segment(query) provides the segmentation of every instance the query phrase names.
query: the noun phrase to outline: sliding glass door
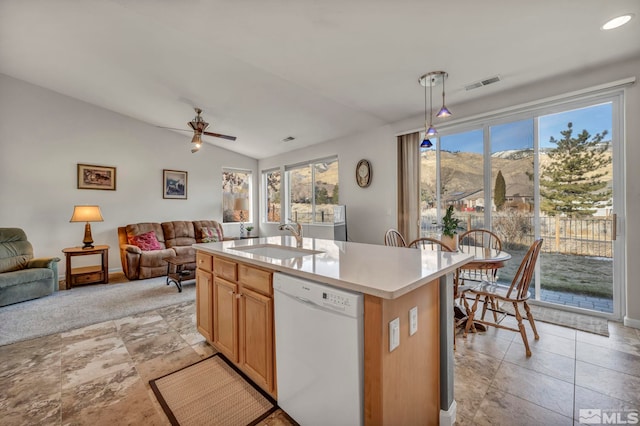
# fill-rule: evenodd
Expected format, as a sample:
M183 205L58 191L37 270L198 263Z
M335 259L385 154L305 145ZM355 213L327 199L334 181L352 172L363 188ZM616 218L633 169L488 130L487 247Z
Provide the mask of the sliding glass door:
M616 212L624 210L622 193L622 170L615 167L622 155L621 95L612 95L542 108L510 117L498 117L486 123L480 123L471 130L442 132L433 149L421 151L421 197L422 235L436 235L443 212L452 204L465 229L485 228L491 230L501 238L504 247L513 257L499 273L499 282L510 283L527 249L536 238L544 238L544 243L531 291L536 301L569 310L587 310L613 318L621 318L622 289L623 235L616 222Z
M617 188L613 171L613 160L614 144L620 143L612 138L613 116L613 105L611 101L596 105L538 117L540 194L539 219L540 236L545 237L545 247L540 260L540 275L536 290L539 299L550 303L608 313L614 313L614 268L615 250L614 243L615 217L614 192Z

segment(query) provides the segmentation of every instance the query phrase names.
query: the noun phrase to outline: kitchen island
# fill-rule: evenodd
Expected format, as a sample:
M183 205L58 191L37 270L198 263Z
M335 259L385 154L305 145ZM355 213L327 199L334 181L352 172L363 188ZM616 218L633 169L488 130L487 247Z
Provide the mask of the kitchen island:
M435 252L338 241L304 238L299 249L293 237L287 236L197 244L197 328L216 348L230 359L261 387L277 399L275 347L273 328L273 273L278 272L364 294L364 354L363 361L364 383L364 424L452 424L455 419L455 402L453 398L453 274L457 268L472 260L472 256L459 253ZM389 351L389 322L399 318L399 347ZM409 310L415 307L418 311L417 330L413 335L409 331Z

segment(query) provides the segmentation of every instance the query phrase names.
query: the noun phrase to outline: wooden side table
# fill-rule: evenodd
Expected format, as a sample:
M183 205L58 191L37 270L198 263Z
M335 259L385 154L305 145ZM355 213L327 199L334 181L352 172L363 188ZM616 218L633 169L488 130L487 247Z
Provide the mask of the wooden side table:
M97 245L93 248L89 249L84 249L80 247L76 247L66 248L62 250L66 257L65 285L65 289L69 289L76 285L82 284L103 283L108 283L108 255L109 245ZM82 267L72 268L71 263L71 258L77 256L95 255L97 254L101 255L101 264Z

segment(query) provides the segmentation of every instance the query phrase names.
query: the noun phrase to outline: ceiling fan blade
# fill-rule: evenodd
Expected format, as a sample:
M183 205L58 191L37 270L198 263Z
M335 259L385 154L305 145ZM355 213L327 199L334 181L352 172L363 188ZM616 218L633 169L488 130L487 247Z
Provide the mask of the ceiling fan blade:
M193 133L193 130L187 129L174 128L161 126L156 126L156 127L164 129L174 130L186 132Z
M234 141L237 139L235 136L231 136L215 133L203 131L202 134L215 137L221 138L229 140Z

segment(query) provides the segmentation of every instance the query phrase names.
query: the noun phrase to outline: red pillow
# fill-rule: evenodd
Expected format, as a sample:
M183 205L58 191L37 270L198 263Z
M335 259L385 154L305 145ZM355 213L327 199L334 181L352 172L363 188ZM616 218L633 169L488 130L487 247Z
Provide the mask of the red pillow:
M157 239L154 230L146 233L134 236L129 236L128 239L129 244L134 245L138 247L143 251L159 250L163 248L162 247Z

